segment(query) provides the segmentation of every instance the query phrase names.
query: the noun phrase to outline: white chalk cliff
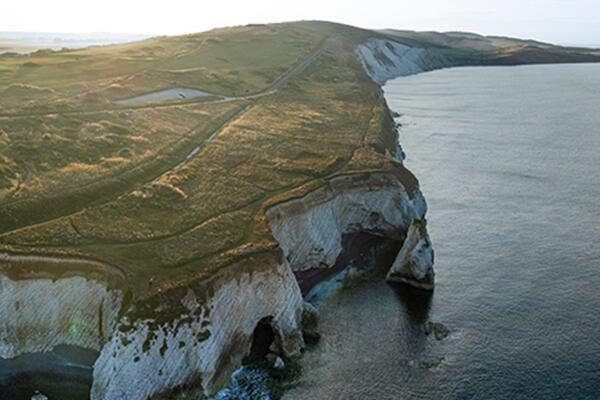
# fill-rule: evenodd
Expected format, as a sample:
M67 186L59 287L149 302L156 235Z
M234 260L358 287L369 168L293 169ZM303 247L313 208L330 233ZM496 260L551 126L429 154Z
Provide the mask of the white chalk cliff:
M392 40L371 38L365 43L357 46L355 51L361 62L365 70L372 80L382 86L388 80L402 76L406 76L442 68L452 66L452 62L441 54L433 50L409 47Z
M425 227L425 220L415 219L411 224L401 249L396 258L386 277L387 282L396 282L407 283L420 288L429 290L433 289L433 284L434 276L432 267L434 259L432 245Z
M350 233L367 232L402 240L413 220L423 218L428 208L420 191L410 192L395 175L388 173L370 173L368 174L355 174L336 177L329 180L326 185L298 199L291 200L273 207L267 211L269 225L294 270L331 267L342 250L342 235Z
M106 344L95 364L91 399L141 400L155 394L167 391L179 385L200 379L207 394L215 391L229 381L231 373L239 366L243 357L249 352L254 330L261 319L270 317L279 352L288 357L297 356L304 345L301 328L303 301L298 285L285 259L277 260L271 256L264 256L251 260L259 265L258 271L236 272L237 265L230 266L231 273L216 278L222 281L207 302L200 300L202 296L190 289L185 297L181 300L187 311L171 323L157 326L150 320L136 321L130 329L116 331L110 342ZM123 321L121 326L127 325L127 321Z
M368 232L405 241L388 277L429 289L433 283L433 252L424 226L414 223L424 219L427 207L416 181L407 180L392 172L369 172L331 177L323 186L301 197L278 204L267 210L268 223L280 247L272 252L254 255L226 268L211 280L211 289L203 292L193 286L177 300L180 313L167 322L157 322L151 313L144 319L133 319L131 312L118 320L124 296L122 292L98 281L73 276L59 279L13 279L0 273L0 357L10 358L25 352L47 351L59 344L72 344L101 351L93 372L92 400L143 400L183 384L199 380L208 395L229 381L231 372L239 366L242 358L250 351L253 333L259 321L268 318L275 334L277 351L284 356L297 356L304 345L302 324L311 309L305 306L293 270L331 267L342 250L342 236L347 233ZM369 76L380 85L390 78L446 66L443 57L420 49L412 49L390 40L371 39L355 50Z
M117 318L123 296L120 290L110 289L104 281L89 279L79 276L71 276L58 279L43 278L29 272L43 265L49 270L58 266L85 266L89 269L99 269L112 276L120 276L120 271L99 262L70 258L49 257L0 253L0 332L0 358L13 358L24 353L49 351L59 344L75 345L99 351L112 334L117 322Z
M0 315L2 323L0 325L0 358L13 358L24 353L49 351L59 344L75 345L100 351L106 340L111 336L117 321L117 315L121 305L122 293L117 290L110 290L102 283L79 277L71 277L57 280L41 279L12 280L4 276L0 276Z

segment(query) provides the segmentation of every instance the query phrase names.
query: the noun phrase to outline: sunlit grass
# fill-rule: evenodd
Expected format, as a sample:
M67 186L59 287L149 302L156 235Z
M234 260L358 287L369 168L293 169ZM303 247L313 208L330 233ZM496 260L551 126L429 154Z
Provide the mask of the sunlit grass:
M124 270L134 301L210 276L224 267L256 254L272 251L276 245L264 218L265 207L314 189L334 175L357 171L392 171L412 185L414 178L399 165L383 155L396 150L392 122L378 87L367 77L353 51L355 46L373 33L333 24L303 23L234 28L174 38L157 38L137 43L66 52L41 52L27 60L37 65L24 66L23 60L0 61L0 66L19 66L11 76L0 76L0 90L18 92L20 99L5 100L0 119L1 160L0 165L0 213L2 246L13 251L52 254L74 254L104 261ZM232 101L210 99L173 101L136 107L117 107L112 100L174 87L190 87L218 94L250 96ZM310 54L328 37L334 37L324 52L283 87L270 93L254 97ZM182 161L198 145L198 151L180 169L161 175ZM218 127L231 120L210 142L206 140Z

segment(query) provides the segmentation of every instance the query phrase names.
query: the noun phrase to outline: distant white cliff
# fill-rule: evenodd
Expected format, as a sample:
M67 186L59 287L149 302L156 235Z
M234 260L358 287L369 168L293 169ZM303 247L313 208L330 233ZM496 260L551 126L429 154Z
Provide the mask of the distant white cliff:
M451 66L454 64L440 53L433 50L409 47L392 40L371 38L365 43L357 46L355 51L365 70L372 80L382 86L387 80L402 76L406 76Z

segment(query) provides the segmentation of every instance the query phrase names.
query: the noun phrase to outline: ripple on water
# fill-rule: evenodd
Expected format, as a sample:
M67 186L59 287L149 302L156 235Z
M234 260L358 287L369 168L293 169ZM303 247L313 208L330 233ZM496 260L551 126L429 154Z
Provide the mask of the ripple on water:
M436 253L436 290L428 300L408 297L402 288L393 288L382 282L368 282L354 287L351 293L336 294L321 306L322 341L304 355L304 373L296 388L287 393L285 399L569 399L597 399L600 392L600 341L596 340L600 321L600 220L600 115L597 111L600 100L600 64L514 67L510 68L461 68L438 71L390 81L384 89L391 108L401 114L401 143L407 155L406 165L418 177L429 204L428 225ZM442 322L451 330L450 337L439 342L423 334L422 323L429 319ZM437 368L419 368L415 361L444 358Z

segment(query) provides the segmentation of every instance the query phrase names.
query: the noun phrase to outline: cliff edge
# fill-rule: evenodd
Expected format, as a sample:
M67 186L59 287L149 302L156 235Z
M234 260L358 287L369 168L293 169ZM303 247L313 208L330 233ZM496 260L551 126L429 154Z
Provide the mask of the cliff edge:
M56 186L40 191L16 162L19 146L1 157L6 184L0 188L0 250L0 315L7 323L0 330L0 357L48 350L61 343L99 350L91 393L92 400L145 400L188 384L198 385L208 396L229 382L230 375L251 351L261 328L272 332L269 348L283 359L300 356L307 335L315 334L314 311L304 303L294 272L331 268L343 251L343 236L364 232L403 243L387 278L431 291L434 285L433 250L425 225L427 206L416 177L404 167L393 117L381 94L381 85L391 78L453 65L453 61L436 50L409 46L380 33L328 23L308 22L290 24L242 27L179 38L158 38L121 47L85 50L105 79L99 88L97 82L81 81L87 97L66 104L63 86L50 87L42 73L54 67L33 56L39 66L32 78L36 85L15 83L30 99L26 110L14 101L0 119L0 141L16 141L16 132L46 128L51 131L43 140L68 144L67 134L58 138L68 122L70 131L86 133L53 175L44 175L48 165L39 168L44 178L55 177ZM125 79L102 63L106 51L146 57L173 49L188 55L175 60L168 75L158 70L134 72ZM217 95L130 107L116 101L141 94L157 82L156 89L194 87ZM206 78L196 68L208 57L246 57L248 45L263 57L254 57L224 69L214 68ZM274 37L286 48L279 57L268 58ZM26 121L17 130L2 121ZM230 84L241 75L245 81L233 90ZM76 57L65 51L59 57ZM276 89L264 91L280 81Z

